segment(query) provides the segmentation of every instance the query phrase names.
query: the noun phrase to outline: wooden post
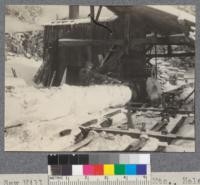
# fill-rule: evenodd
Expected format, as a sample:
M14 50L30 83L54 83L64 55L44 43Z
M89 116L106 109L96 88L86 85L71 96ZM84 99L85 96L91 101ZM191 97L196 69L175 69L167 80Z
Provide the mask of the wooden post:
M90 14L94 19L95 17L95 13L94 6L90 6Z
M143 101L145 100L146 90L145 67L146 58L145 53L145 45L141 43L142 44L133 45L130 43L134 43L135 39L146 39L146 35L144 27L141 23L142 22L134 22L129 15L125 15L124 17L125 21L124 28L124 38L126 41L128 45L126 54L123 57L123 67L122 74L123 78L132 82L137 85L134 88L137 86L137 100L139 101ZM133 25L135 26L130 26Z
M95 19L96 19L97 22L99 19L102 8L102 6L99 6L99 8Z
M87 48L88 57L88 61L86 62L93 63L93 50L91 45L90 44ZM91 25L90 36L92 40L94 37L94 30L95 26L93 22L92 23L92 18L91 21ZM90 6L90 16L93 18L95 18L95 13L94 6Z
M69 19L74 19L79 18L79 5L70 5L69 8Z

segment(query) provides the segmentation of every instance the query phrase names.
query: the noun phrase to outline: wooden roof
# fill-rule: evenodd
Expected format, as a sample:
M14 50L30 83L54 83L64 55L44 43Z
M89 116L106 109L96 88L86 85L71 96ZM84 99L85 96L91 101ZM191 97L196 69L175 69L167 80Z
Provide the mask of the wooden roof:
M166 35L183 33L187 33L190 29L191 26L195 27L195 16L192 15L176 8L172 5L135 5L131 6L105 6L116 15L114 15L113 16L115 17L102 17L105 15L101 14L100 17L99 22L107 22L115 20L118 17L128 14L130 15L132 20L139 25L143 24L147 31L148 32L153 32L153 31ZM90 18L78 18L80 19L68 20L70 19L64 20L56 20L46 24L43 26L56 26L80 24L90 23Z
M142 24L147 24L148 27L149 25L150 30L154 29L159 31L163 33L169 34L182 33L185 28L186 30L186 27L195 26L195 16L185 12L178 9L173 6L167 5L135 5L133 6L106 6L112 11L113 11L116 15L121 16L125 14L129 14L135 21L139 21Z

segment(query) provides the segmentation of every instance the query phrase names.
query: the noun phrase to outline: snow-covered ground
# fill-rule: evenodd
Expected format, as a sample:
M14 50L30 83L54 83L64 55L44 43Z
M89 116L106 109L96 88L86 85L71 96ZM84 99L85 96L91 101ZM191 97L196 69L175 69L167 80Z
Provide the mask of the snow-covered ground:
M43 88L34 84L32 80L34 75L42 62L27 58L23 56L18 56L9 52L5 64L5 151L67 151L74 142L75 137L80 131L79 126L88 121L95 119L101 120L104 115L115 110L114 108L108 108L124 104L130 100L131 96L131 92L129 88L124 86L104 85L96 85L88 87L78 87L66 85L62 85L61 87ZM113 135L102 132L101 134L96 134L93 139L93 142L80 150L86 151L102 151L124 150L130 144L137 143L140 139L135 139L128 136ZM143 122L148 123L145 128L150 129L154 124L160 120L160 117L154 117L159 113L151 112L136 112L131 118L136 123L136 129L140 129ZM194 151L195 140L187 142L182 140L177 140L167 147L166 151L171 152L189 151L190 152ZM122 127L122 123L127 123L127 117L125 113L121 112L112 118L114 128ZM191 137L194 137L194 124L187 123L179 130L178 134ZM158 139L150 137L147 143L141 151L154 151L160 143ZM65 129L71 130L71 134L62 137L58 134ZM175 118L170 118L170 123L167 127L172 127L178 121L179 117ZM13 78L12 67L16 72L18 78ZM191 92L192 88L188 88L184 95L188 95Z
M27 85L28 86L33 86L35 85L33 81L33 77L42 63L42 61L41 60L37 61L32 58L29 59L23 56L14 54L12 53L8 53L7 57L7 61L5 63L5 77L6 82L11 78L13 78L12 69L12 68L15 69L16 73L18 78L23 79Z
M103 85L87 87L79 87L64 85L57 88L40 88L35 86L32 80L33 76L37 70L41 63L26 58L22 56L10 55L5 63L6 68L5 95L5 127L7 127L5 137L5 149L8 151L43 151L62 150L73 143L74 137L79 131L78 126L85 122L100 116L103 112L111 106L123 105L131 99L131 92L129 88L125 86L121 86L120 89L116 86ZM63 138L59 136L59 132L66 129L71 129L72 131L70 135ZM10 68L15 69L18 78L14 78ZM19 125L20 123L20 127L8 128Z

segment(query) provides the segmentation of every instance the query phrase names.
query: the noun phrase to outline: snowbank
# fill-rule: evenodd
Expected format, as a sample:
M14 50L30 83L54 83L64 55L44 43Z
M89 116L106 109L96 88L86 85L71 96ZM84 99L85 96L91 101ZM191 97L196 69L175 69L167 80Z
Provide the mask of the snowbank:
M27 106L26 116L31 112L30 116L36 120L49 120L60 117L64 116L68 116L73 114L74 116L78 116L86 114L91 114L102 110L107 108L126 104L131 98L131 91L128 87L124 86L119 86L121 87L116 86L104 85L85 87L80 87L65 85L59 88L45 89L37 89L33 87L17 87L10 93L6 95L6 100L12 98L14 94L17 98L18 96L17 100L22 107ZM7 104L8 101L6 101L6 113L10 111L11 104ZM9 120L9 118L6 119Z
M34 85L33 78L34 75L37 71L39 67L42 63L42 61L35 61L33 58L29 59L23 56L19 55L20 56L15 55L11 56L8 55L7 57L7 61L5 63L5 68L6 82L7 86L9 82L10 84L11 82L12 81L8 79L13 78L12 69L13 68L16 72L18 79L23 79L27 85ZM12 82L15 83L15 81Z
M79 131L78 127L83 123L92 119L95 117L100 117L109 107L113 107L127 103L131 98L131 91L128 86L119 85L97 85L86 87L64 85L60 87L44 88L39 88L35 87L32 79L40 64L40 62L33 61L33 59L27 59L21 56L9 56L6 63L5 100L5 127L20 125L22 126L7 129L5 137L5 147L6 151L55 151L62 150L74 143L74 137ZM72 129L70 136L60 137L59 132L66 129ZM17 74L18 78L14 78L10 68L14 68Z
M124 104L131 99L131 92L129 88L125 86L121 87L113 86L102 86L80 87L76 87L64 85L60 88L44 89L37 89L34 87L23 87L21 86L15 87L5 94L5 127L21 124L20 130L16 129L9 129L7 136L5 139L5 146L6 150L17 151L51 151L62 150L74 143L74 137L79 131L78 127L83 123L90 120L100 116L104 110L110 107ZM63 138L59 136L59 132L66 129L71 129L72 131L70 135Z

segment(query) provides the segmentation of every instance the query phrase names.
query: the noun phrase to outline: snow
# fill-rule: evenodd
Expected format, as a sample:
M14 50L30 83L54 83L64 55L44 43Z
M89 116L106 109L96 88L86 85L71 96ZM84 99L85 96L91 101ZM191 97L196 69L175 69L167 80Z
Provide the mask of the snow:
M60 20L56 20L48 22L44 24L45 26L49 25L53 26L64 25L71 25L82 24L89 23L91 22L91 18L89 17L87 18L82 18L74 19ZM105 17L101 16L99 19L99 22L107 22L115 20L118 17L114 15L111 17Z
M59 20L68 18L69 12L69 6L57 5L47 5L49 6L44 5L46 6L41 6L43 9L43 16L41 16L38 20L41 25L49 24L52 21L56 21L56 15ZM91 19L87 18L89 13L90 13L90 7L88 6L80 6L79 9L79 13L80 19L76 19L75 23L80 21L81 23L85 21L91 21L89 20ZM112 18L116 17L114 13L105 7L103 7L101 11L100 20L100 21L105 19ZM98 10L98 6L95 6L95 12L99 11Z
M54 151L63 150L68 146L72 145L74 141L74 137L79 131L78 127L83 123L101 115L111 107L126 104L131 98L131 90L125 86L118 87L117 85L96 85L88 87L82 87L63 85L61 87L43 88L37 88L32 80L33 76L42 62L37 62L32 59L28 59L22 56L10 55L5 63L6 67L5 96L5 127L19 125L17 124L22 124L22 126L8 129L5 138L5 149L8 151ZM72 131L70 135L65 137L60 137L59 132L66 129L71 129ZM10 68L14 68L17 74L18 78L13 78Z
M30 59L27 58L19 55L16 55L12 56L12 55L8 53L7 59L5 67L6 81L6 83L12 83L12 80L8 80L13 77L12 70L11 71L12 67L16 71L18 78L23 79L27 85L34 85L33 81L32 79L34 75L38 69L39 67L42 63L42 61L36 61L33 59L32 58ZM13 82L15 83L14 80Z

